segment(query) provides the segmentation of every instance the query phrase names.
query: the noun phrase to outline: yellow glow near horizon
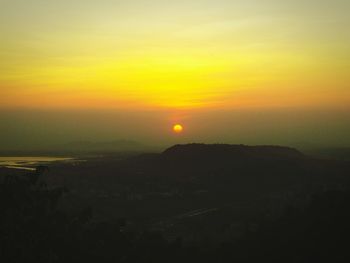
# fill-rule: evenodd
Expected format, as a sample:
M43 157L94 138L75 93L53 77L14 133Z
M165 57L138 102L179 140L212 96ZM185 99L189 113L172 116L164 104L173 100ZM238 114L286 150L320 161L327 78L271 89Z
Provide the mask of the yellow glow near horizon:
M166 2L157 0L113 1L70 1L15 0L0 2L1 32L0 55L0 107L55 108L165 108L173 109L275 107L336 107L350 104L350 77L348 73L350 66L350 37L348 31L350 22L346 12L348 4L339 0L320 3L309 12L310 4L297 1L251 0L234 2L226 0L211 1L207 0ZM335 8L332 12L328 9L329 3Z

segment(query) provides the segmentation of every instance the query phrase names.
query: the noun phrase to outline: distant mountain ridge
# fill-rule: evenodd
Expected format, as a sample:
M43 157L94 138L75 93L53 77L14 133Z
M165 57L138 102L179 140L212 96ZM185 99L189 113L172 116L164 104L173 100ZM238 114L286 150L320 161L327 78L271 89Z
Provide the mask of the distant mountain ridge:
M214 159L229 158L239 158L237 159L245 158L264 159L268 158L285 159L297 159L305 157L303 153L293 148L281 146L253 146L241 145L219 144L206 144L192 143L194 144L179 145L175 145L165 150L162 154L165 158L186 159L191 159L193 160L200 159L204 160L209 159L216 160Z
M146 148L146 146L138 142L130 140L117 140L113 141L98 142L86 141L77 141L69 143L64 146L63 147L75 150L95 151L112 150L133 150L137 149L137 150L141 149Z
M42 155L53 156L62 155L64 156L77 154L102 153L121 153L155 151L155 147L149 146L148 144L144 144L137 141L129 140L97 141L82 140L78 141L73 141L60 144L46 145L48 146L42 147L34 148L30 150L25 148L26 149L9 149L5 150L0 148L0 155L7 156L44 156Z

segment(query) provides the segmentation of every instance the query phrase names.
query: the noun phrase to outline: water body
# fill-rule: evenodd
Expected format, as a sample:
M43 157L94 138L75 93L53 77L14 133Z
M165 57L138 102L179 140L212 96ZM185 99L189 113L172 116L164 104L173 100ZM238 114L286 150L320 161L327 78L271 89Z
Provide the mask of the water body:
M4 167L16 169L33 170L35 170L35 166L40 165L47 165L54 162L70 162L76 159L68 157L0 157L0 167Z

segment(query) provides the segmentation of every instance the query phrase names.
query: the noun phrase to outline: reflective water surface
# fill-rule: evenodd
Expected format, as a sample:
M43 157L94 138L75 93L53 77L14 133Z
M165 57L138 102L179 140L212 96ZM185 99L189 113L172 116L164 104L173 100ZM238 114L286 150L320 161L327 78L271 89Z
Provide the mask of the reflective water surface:
M35 170L35 166L41 164L46 164L54 162L65 162L74 160L74 158L66 157L0 157L0 167L14 168L18 169Z

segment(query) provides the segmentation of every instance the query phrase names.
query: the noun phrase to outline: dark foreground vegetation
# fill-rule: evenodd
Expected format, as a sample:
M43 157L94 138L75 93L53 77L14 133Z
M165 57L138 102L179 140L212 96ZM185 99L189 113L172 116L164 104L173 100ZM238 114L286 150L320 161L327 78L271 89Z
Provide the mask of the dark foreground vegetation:
M111 156L70 167L64 166L50 167L50 173L40 166L35 172L11 172L5 169L1 170L0 197L0 262L9 262L152 262L350 262L350 216L349 163L344 161L317 160L306 156L293 149L281 147L257 147L214 145L189 145L172 147L161 154L144 155L120 160ZM49 178L44 180L44 174L48 174ZM70 175L63 178L62 174Z

